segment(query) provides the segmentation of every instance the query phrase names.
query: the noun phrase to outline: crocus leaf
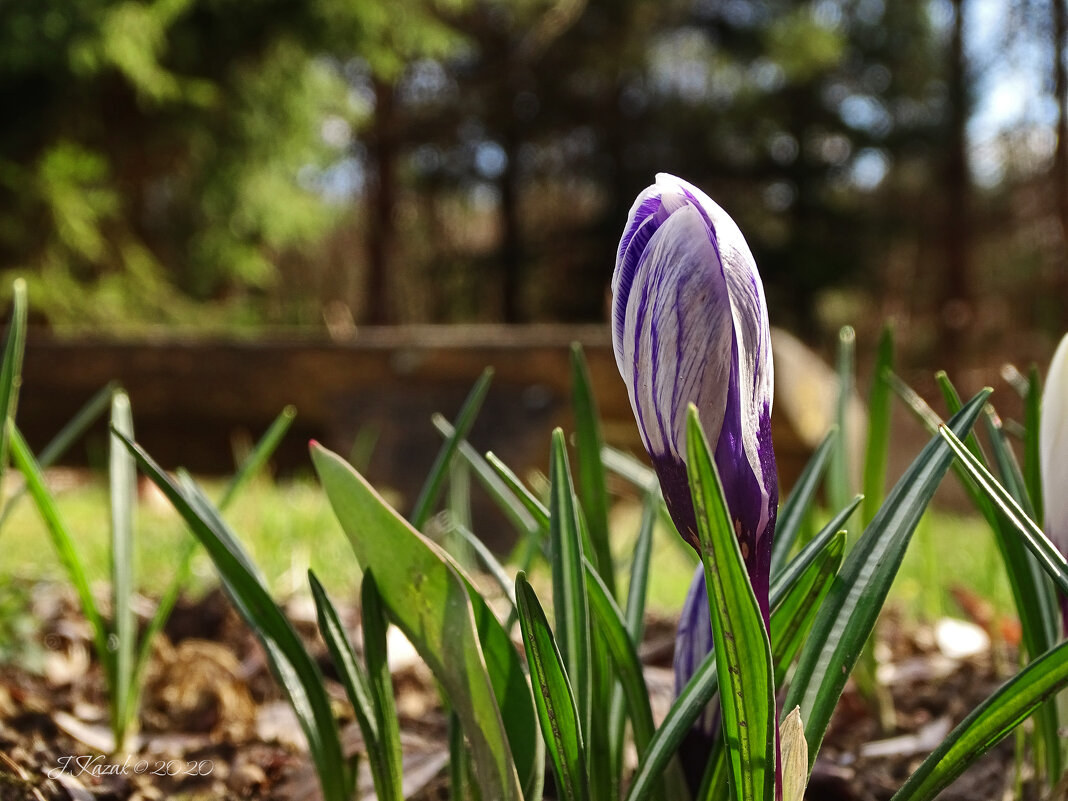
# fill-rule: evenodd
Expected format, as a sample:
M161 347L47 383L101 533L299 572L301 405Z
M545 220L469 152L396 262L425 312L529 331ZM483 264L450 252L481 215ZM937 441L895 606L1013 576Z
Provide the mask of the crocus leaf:
M383 744L378 722L372 701L368 677L365 670L357 658L336 609L313 572L309 571L309 581L316 610L319 630L330 654L331 659L353 708L357 722L360 728L372 775L376 796L381 801L399 801L403 799L399 775L395 776L386 766L384 759ZM399 740L395 745L399 751Z
M850 461L853 438L849 419L850 405L854 392L855 378L855 332L851 326L843 326L839 333L836 361L838 384L838 391L836 403L836 423L840 436L836 438L830 464L827 485L829 499L833 508L842 508L854 493L851 477L852 473Z
M806 465L788 497L782 505L777 518L775 537L772 545L771 574L774 579L785 566L791 551L796 541L805 515L813 502L818 487L830 460L838 434L838 428L831 428Z
M891 391L885 375L892 369L893 357L893 332L888 325L883 331L877 349L869 395L868 418L868 431L864 467L863 490L865 498L862 513L862 519L865 526L873 519L882 502L884 494L890 441Z
M2 480L8 461L9 438L10 434L8 422L15 420L25 346L27 315L26 283L24 279L18 278L13 283L13 300L12 313L3 352L3 360L0 364L0 445L0 480Z
M234 605L263 645L272 671L289 699L305 736L319 777L324 799L328 801L346 801L351 787L351 775L342 753L339 731L326 693L322 675L290 624L268 593L264 584L238 540L212 505L188 478L179 487L140 446L124 439L142 469L172 503L212 559L227 588Z
M711 612L714 647L719 668L721 708L731 774L738 799L747 801L770 800L774 795L776 723L773 674L770 645L760 609L748 577L738 540L735 535L714 462L695 407L691 404L687 424L687 461Z
M1045 520L1041 458L1042 437L1041 410L1042 397L1037 367L1032 366L1028 374L1028 390L1024 399L1025 417L1024 423L1026 432L1025 445L1025 478L1028 495L1033 505L1033 519L1042 524Z
M815 616L841 565L845 549L845 532L840 530L827 539L815 538L811 543L821 543L802 573L793 578L784 592L782 602L773 609L771 617L771 640L776 687L782 683L811 626Z
M891 801L929 801L961 774L966 768L1008 735L1043 703L1068 684L1068 642L1064 642L1030 663L969 714L928 757L893 797Z
M404 632L447 691L470 742L478 781L488 798L521 799L517 768L530 795L540 780L538 738L529 688L508 636L471 583L446 553L401 518L345 460L315 443L311 449L312 460L332 506L361 565L373 572L390 619Z
M113 433L109 439L109 487L110 495L113 632L115 637L113 682L111 688L112 729L117 752L123 750L125 735L136 714L135 657L137 634L136 618L131 602L135 585L134 568L134 515L136 499L136 463L121 438ZM125 392L116 391L112 399L111 426L128 439L133 439L133 422L129 399Z
M102 664L109 673L114 671L110 664L113 659L112 651L108 647L108 631L106 623L100 613L91 590L84 563L75 545L74 540L61 516L51 493L45 484L42 472L31 450L14 424L9 420L7 424L9 441L14 465L22 473L31 496L45 525L57 554L78 597L85 615L90 624L94 645Z
M518 499L515 494L490 465L467 441L459 442L458 453L471 467L482 486L521 535L528 535L536 530L537 524L532 515ZM449 438L454 435L455 429L441 414L434 414L432 418L432 423L444 437Z
M589 795L581 721L564 662L541 605L522 572L516 578L516 594L521 628L528 661L536 685L535 700L543 734L560 793L563 801L585 801Z
M92 396L45 446L37 455L37 462L41 469L45 469L53 465L110 407L112 396L117 387L117 382L109 382ZM0 529L12 512L16 503L27 491L24 483L16 489L6 501L0 514Z
M847 680L871 632L919 519L952 461L952 450L937 437L929 443L891 491L881 509L852 549L819 611L803 648L785 703L785 709L800 706L812 761L818 751L832 714ZM971 400L951 421L952 428L965 434L970 430L990 393L986 389Z
M674 757L680 745L717 692L719 685L716 657L714 651L700 664L687 684L678 695L650 742L644 759L640 760L624 801L647 801L658 788L660 777Z
M545 506L523 483L508 466L490 451L486 456L487 462L521 502L534 519L540 530L549 531L549 511Z
M399 724L390 669L388 664L387 641L388 620L373 572L368 570L364 575L361 585L361 620L364 637L364 650L368 681L367 685L379 735L378 744L384 777L388 777L388 786L399 801L403 798L402 780L403 774Z
M579 499L587 524L595 562L598 572L612 596L616 597L614 568L609 542L608 517L608 500L604 466L600 455L603 445L600 421L587 363L581 345L576 342L571 347L572 404L575 420Z
M553 595L557 637L567 674L576 695L584 731L589 731L592 675L588 601L583 560L582 523L579 518L580 511L576 504L562 430L553 431L550 464L550 524Z
M1031 553L1063 594L1068 596L1068 560L1046 536L1039 526L1026 515L1011 495L967 448L952 431L943 426L938 431L962 463L969 474L1018 530Z
M467 436L480 410L493 376L493 368L486 368L471 389L460 410L453 433L442 445L426 478L409 519L415 529L421 529L429 518L438 499L452 459L459 445Z

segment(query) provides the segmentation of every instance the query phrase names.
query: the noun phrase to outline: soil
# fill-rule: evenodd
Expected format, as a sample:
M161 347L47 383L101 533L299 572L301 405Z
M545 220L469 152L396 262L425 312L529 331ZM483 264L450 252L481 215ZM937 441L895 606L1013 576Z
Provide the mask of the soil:
M27 584L5 589L0 607L0 800L248 799L316 799L320 793L296 722L267 668L261 648L219 590L179 604L155 647L141 703L140 729L127 755L112 756L103 678L92 656L88 628L68 587L51 584ZM948 731L999 684L1016 663L1012 626L978 619L994 643L966 656L946 656L932 628L885 615L879 626L879 674L893 705L884 707L885 728L852 681L848 686L823 746L806 798L816 801L882 801L889 798ZM404 748L408 797L424 801L448 798L447 727L430 673L417 660L401 657L394 673ZM987 755L938 798L972 801L1051 798L1038 792L1027 764L1016 765L1014 740L1010 737ZM340 719L346 748L357 753L361 746L359 731L314 626L314 614L307 600L294 600L286 610L320 664ZM671 703L672 621L650 619L642 650L655 716L661 718ZM361 776L359 798L374 799L369 776ZM347 622L357 619L352 609L341 608Z

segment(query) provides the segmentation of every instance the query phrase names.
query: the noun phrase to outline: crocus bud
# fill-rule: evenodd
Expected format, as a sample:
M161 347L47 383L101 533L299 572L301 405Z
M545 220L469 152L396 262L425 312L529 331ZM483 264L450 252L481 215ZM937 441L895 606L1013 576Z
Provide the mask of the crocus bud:
M1062 553L1068 555L1068 334L1065 334L1055 352L1047 376L1042 398L1039 438L1040 463L1046 534ZM1068 634L1068 598L1061 598L1065 630Z
M708 441L714 444L714 455L730 514L756 597L767 620L771 544L778 498L777 477L770 427L773 393L773 373L769 325L762 284L752 254L734 221L702 191L675 176L659 173L656 183L641 193L633 205L618 251L613 279L613 344L617 365L625 382L641 436L656 471L671 517L683 538L698 547L697 526L686 473L686 419L688 403L696 404Z

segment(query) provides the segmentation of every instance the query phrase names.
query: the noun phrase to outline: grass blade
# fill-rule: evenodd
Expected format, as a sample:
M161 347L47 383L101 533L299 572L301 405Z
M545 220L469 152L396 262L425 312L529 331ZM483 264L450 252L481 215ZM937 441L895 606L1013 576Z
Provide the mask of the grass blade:
M140 466L176 508L211 557L237 609L264 646L272 671L291 703L308 743L326 801L345 801L351 787L350 770L343 757L338 728L324 688L323 677L289 622L270 596L240 543L212 505L188 479L179 487L140 446L130 440L124 440Z
M605 478L605 471L601 456L603 441L600 422L587 364L580 343L573 343L571 348L572 402L576 434L579 500L585 516L594 560L598 572L613 598L617 597L613 562L609 543L608 514L608 497Z
M869 395L868 418L868 428L863 479L863 493L865 498L862 513L862 519L865 526L871 522L882 503L884 495L889 451L891 410L891 391L885 375L892 369L893 357L893 335L888 325L883 331L877 349Z
M854 546L817 615L803 649L783 708L800 706L810 758L814 759L842 690L872 630L915 527L952 460L952 450L937 437L929 443L891 491L879 512ZM965 435L970 430L990 393L985 389L969 402L951 421L953 428Z
M470 741L477 777L485 797L510 801L525 797L519 788L517 769L530 798L541 779L537 726L529 690L518 656L502 626L470 583L445 552L403 520L344 459L313 442L312 459L323 487L362 567L372 570L389 617L405 634L446 690Z
M969 714L927 758L893 797L891 801L929 801L961 774L967 767L1008 735L1048 699L1068 684L1068 642L1065 642L1030 663Z
M487 393L493 376L493 368L486 368L473 386L463 404L457 417L453 434L442 445L414 505L409 518L415 528L421 530L430 516L440 496L448 468L460 442L466 439L472 427Z
M757 601L753 592L723 494L718 474L695 407L691 404L688 414L687 441L687 462L709 597L715 653L719 669L723 734L726 740L735 796L740 801L769 801L773 797L776 766L776 723L773 672L769 639Z
M787 499L780 508L776 523L775 538L772 545L771 576L775 577L783 570L800 532L805 515L811 506L817 490L832 455L839 433L837 428L831 428L806 465Z
M114 671L110 702L116 751L122 751L128 726L135 718L134 702L138 694L134 685L137 624L131 601L135 586L134 525L133 519L136 500L136 463L121 438L133 441L133 423L129 398L121 389L112 396L111 423L113 433L109 436L109 480L111 523L111 562L113 631L116 640L114 652Z
M534 694L542 731L557 782L557 787L563 801L586 801L589 796L581 720L563 658L538 599L522 572L516 578L516 594L521 628L528 662L537 690Z

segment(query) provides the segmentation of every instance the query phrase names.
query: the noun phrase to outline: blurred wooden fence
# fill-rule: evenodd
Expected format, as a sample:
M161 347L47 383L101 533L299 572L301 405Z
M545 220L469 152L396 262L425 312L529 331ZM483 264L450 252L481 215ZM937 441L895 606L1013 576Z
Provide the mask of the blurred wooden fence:
M641 453L640 442L605 327L478 327L365 328L345 344L293 339L234 341L166 338L133 342L52 339L31 331L26 354L18 420L35 448L41 447L89 396L110 380L121 382L131 397L138 440L166 467L183 465L195 472L230 472L235 437L254 440L287 403L298 409L297 423L274 462L284 472L310 468L305 445L312 437L347 456L360 432L375 442L367 477L410 495L419 487L442 440L429 421L435 411L454 417L473 382L487 365L494 367L496 377L470 440L480 450L493 450L519 471L547 466L550 429L558 425L571 430L569 346L579 341L584 347L609 443ZM806 449L782 415L776 415L776 445L784 478L794 474ZM78 448L72 458L85 461L86 449ZM103 445L103 425L97 431L98 448Z

